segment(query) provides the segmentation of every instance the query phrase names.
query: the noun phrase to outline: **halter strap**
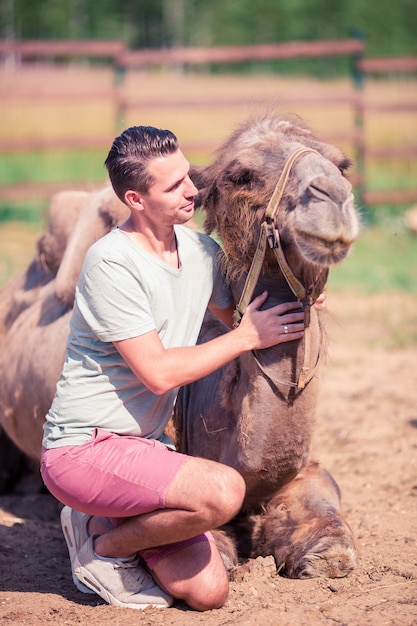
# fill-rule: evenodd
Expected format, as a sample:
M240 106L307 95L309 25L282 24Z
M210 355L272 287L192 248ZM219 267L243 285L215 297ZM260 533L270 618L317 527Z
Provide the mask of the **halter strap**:
M298 149L292 153L286 163L265 211L264 218L262 222L256 250L243 289L240 299L236 307L234 315L235 326L238 324L246 309L251 299L260 274L266 251L266 240L273 250L280 268L286 280L294 294L302 302L308 294L306 290L293 273L286 260L280 244L279 233L274 223L288 178L293 165L298 157L307 152L318 153L310 148L303 147Z
M305 335L305 349L304 362L297 385L297 389L302 389L311 378L318 364L309 376L310 344L309 328L310 322L310 308L320 294L318 287L318 281L311 287L305 288L292 271L286 259L280 243L279 231L276 225L276 218L287 181L295 161L303 154L310 152L319 154L315 149L303 147L293 152L286 162L283 170L268 204L262 221L256 250L238 303L234 312L234 326L238 325L253 295L254 290L259 278L265 255L268 242L274 253L279 267L294 295L303 304L305 313L304 321Z

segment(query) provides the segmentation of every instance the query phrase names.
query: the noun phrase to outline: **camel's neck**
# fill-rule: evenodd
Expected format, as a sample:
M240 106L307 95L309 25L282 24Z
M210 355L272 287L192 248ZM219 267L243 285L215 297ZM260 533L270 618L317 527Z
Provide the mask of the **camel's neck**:
M279 303L295 301L296 299L288 284L282 274L277 271L276 275L264 276L261 275L255 287L252 299L264 291L268 291L269 297L263 308L269 308ZM246 279L245 275L241 279L232 285L232 290L235 301L238 302L240 299Z
M283 302L290 302L298 299L302 300L309 295L312 294L315 300L323 290L326 284L328 275L328 269L300 262L297 268L293 262L290 267L296 282L287 280L278 265L276 258L271 271L271 264L269 260L266 275L261 273L253 292L251 300L265 290L269 292L269 298L264 308L270 308L270 307ZM232 285L233 294L236 302L239 302L243 292L247 278L247 273Z

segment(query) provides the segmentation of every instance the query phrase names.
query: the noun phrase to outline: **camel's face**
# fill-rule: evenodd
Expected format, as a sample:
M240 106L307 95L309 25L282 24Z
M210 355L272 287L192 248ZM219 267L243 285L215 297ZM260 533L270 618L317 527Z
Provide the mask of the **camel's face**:
M228 260L229 272L231 264L235 266L231 273L248 270L256 248L260 223L286 162L291 154L300 147L306 147L312 150L299 156L293 166L278 210L277 221L282 243L289 260L299 267L303 263L327 267L342 260L359 234L359 221L354 205L351 185L342 173L351 164L339 149L314 137L309 129L278 118L266 116L241 126L217 153L217 157L212 165L194 172L197 187L201 190L200 199L206 210L207 216L205 227L208 232L217 230L221 237Z
M351 184L334 164L320 155L311 152L302 155L294 165L292 187L298 188L298 194L293 194L293 206L288 205L280 225L285 240L292 240L305 260L314 264L328 267L344 259L359 234L359 221L355 208Z

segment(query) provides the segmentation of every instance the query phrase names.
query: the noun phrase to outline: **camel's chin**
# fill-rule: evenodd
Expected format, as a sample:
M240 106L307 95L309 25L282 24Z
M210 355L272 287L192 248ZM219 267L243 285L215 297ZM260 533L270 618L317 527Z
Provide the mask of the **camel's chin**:
M347 257L352 245L340 240L330 241L312 237L306 235L303 237L298 237L297 244L302 255L308 262L320 267L330 267L343 261Z

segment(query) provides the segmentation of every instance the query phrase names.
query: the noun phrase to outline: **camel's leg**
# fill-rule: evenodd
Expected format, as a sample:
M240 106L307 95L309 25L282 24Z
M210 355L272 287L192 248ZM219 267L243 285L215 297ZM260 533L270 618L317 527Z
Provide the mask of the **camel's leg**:
M278 570L293 578L305 578L322 576L334 578L346 576L356 566L357 552L353 533L341 513L339 488L331 476L316 463L310 463L304 471L278 493L270 502L266 510L257 539L258 555L266 556L272 554L275 558Z
M227 530L216 529L212 531L212 533L214 538L218 549L222 557L225 567L229 571L238 565L238 557L236 543L234 538L231 533L227 532Z

